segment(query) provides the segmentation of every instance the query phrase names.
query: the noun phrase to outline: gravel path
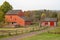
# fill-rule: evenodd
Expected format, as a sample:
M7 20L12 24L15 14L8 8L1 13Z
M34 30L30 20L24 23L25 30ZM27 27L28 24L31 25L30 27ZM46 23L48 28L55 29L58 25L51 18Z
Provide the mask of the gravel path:
M35 32L32 32L20 35L12 37L0 39L1 40L16 40L24 38L33 36L39 34L44 33L42 32L47 32L49 30L55 29L53 28L54 27L43 30Z

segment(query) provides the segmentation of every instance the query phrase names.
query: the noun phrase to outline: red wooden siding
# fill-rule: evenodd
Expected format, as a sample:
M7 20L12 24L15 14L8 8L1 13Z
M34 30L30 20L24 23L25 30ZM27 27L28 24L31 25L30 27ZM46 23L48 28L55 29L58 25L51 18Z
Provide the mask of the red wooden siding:
M31 21L25 21L24 19L17 15L5 15L5 21L10 22L15 22L19 25L21 26L30 25L31 23Z
M41 22L41 25L44 26L45 26L45 22Z
M45 22L41 22L41 26L49 26L53 27L56 26L56 22L52 21L48 22L44 21Z
M33 22L30 21L27 21L26 20L25 25L29 25Z
M45 22L45 25L48 25L48 22Z
M19 25L24 26L25 26L25 22L24 19L23 19L18 16L16 16L17 21L16 19L16 21Z
M16 15L5 15L5 20L8 22L17 22L19 25L24 26L25 25L25 21L23 19Z

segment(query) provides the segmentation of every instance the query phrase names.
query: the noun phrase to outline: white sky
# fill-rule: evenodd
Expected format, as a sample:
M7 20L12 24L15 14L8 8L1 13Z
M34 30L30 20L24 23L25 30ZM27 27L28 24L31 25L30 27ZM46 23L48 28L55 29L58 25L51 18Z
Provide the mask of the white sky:
M60 0L0 0L0 5L5 1L9 2L13 7L15 9L28 10L39 10L43 9L56 10L60 10Z

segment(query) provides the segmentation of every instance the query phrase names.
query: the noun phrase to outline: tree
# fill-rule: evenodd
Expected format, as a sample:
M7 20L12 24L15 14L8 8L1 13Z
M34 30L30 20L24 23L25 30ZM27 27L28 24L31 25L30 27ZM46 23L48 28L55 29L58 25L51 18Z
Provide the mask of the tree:
M30 17L30 11L25 11L24 13L26 14L24 14L26 17Z
M40 16L41 16L39 11L35 12L36 14L35 15L35 19L36 17L39 21L40 20Z
M57 18L57 13L55 11L53 14L52 12L51 18Z
M0 9L1 11L1 7L0 5Z
M13 9L13 8L9 3L5 1L1 6L1 10L5 13L8 11Z
M1 10L0 12L0 21L1 23L4 19L4 14Z
M60 20L60 11L58 14L57 12L58 20Z
M41 19L42 17L44 19L46 16L45 12L44 14L43 12L41 15Z
M57 13L55 13L54 12L53 17L57 18Z

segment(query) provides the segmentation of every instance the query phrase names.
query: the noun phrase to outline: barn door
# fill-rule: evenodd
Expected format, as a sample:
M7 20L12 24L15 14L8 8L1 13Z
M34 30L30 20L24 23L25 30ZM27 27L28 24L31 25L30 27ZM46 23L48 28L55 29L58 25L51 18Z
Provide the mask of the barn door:
M50 22L50 26L54 27L52 26L54 26L54 22Z

